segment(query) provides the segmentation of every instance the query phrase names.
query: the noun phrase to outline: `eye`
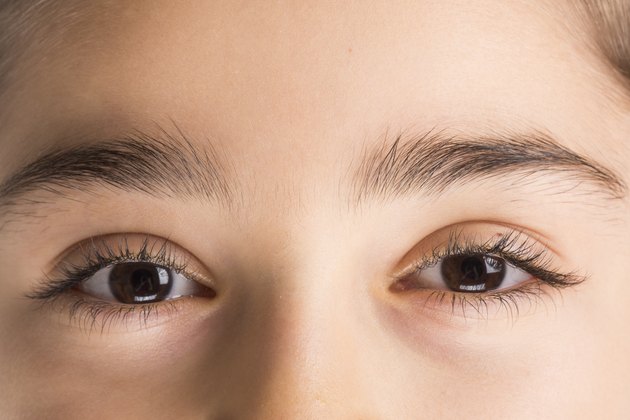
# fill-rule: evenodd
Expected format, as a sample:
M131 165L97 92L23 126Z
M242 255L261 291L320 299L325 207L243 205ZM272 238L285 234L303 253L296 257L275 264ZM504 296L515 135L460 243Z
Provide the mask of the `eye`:
M212 289L208 288L176 271L167 267L148 262L123 262L112 264L99 270L89 278L80 283L76 288L82 292L106 301L128 304L140 304L151 303L174 299L185 296L196 296L213 297L217 294Z
M487 254L463 254L443 257L434 265L414 271L409 277L405 278L401 286L405 288L416 288L444 290L466 293L480 293L511 288L532 278L531 274L514 266L502 258Z

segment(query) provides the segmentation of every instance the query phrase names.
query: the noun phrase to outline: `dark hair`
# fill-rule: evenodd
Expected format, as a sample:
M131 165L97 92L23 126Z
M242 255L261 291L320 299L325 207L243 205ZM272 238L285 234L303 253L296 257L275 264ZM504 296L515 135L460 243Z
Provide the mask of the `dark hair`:
M63 43L64 34L74 28L85 14L83 10L92 8L84 6L89 0L0 0L0 106L7 87L20 80L17 73L22 73L25 68L38 65L47 50L51 50Z
M613 76L617 79L630 91L630 0L579 0L578 7L581 11L594 47L594 51L610 68L614 72Z

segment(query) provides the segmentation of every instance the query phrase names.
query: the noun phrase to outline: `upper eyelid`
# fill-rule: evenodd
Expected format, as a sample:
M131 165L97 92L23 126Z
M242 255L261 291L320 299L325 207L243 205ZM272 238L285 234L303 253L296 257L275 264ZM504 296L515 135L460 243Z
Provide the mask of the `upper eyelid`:
M99 236L81 241L62 252L51 270L53 273L49 275L32 290L26 294L27 297L38 300L52 299L54 294L60 294L107 266L117 262L134 261L149 261L175 270L185 275L190 279L211 288L217 288L215 280L204 265L195 259L193 255L184 248L167 239L147 234L129 233L119 233ZM141 247L129 245L130 236L147 245L145 255L139 255ZM68 258L73 255L81 260L69 263ZM158 254L161 247L163 255L156 255L156 248ZM113 238L118 237L118 242Z
M80 251L80 256L82 260L81 264L97 266L103 267L114 262L135 261L147 261L172 266L176 269L184 270L187 264L187 260L182 260L176 259L178 255L175 251L178 247L167 239L155 237L148 235L142 235L140 246L135 248L129 244L130 235L126 234L118 234L121 239L116 245L109 244L108 239L113 234L106 237L89 238L88 241L81 242L71 250L75 252ZM68 263L62 261L60 265L66 264L66 268Z
M464 252L490 253L500 245L511 245L511 250L515 251L520 248L523 252L527 246L531 249L527 257L532 259L531 264L537 263L543 268L550 268L553 257L562 258L552 247L549 240L543 235L529 229L490 221L472 221L464 223L455 223L442 228L428 235L412 248L412 258L407 256L403 259L408 262L390 277L394 280L399 279L425 266L433 264L443 257ZM479 234L482 229L489 229L495 233L500 230L502 234L499 239L493 239ZM517 255L513 255L507 259L510 263L522 264L522 259ZM441 236L443 239L429 246L425 244L421 247L425 251L415 252L416 248L426 242L430 243ZM506 249L500 249L505 256ZM536 248L536 256L531 250ZM468 231L474 231L474 236Z
M86 245L88 250L98 248L99 244L116 243L118 248L128 248L128 237L134 236L141 240L144 244L152 244L147 248L159 249L168 244L172 248L181 248L181 251L194 258L194 256L178 244L173 242L169 239L148 234L142 233L115 233L100 236L95 238L89 238L71 247L62 254L66 256L77 249L83 247L85 252ZM529 236L528 230L524 228L517 228L503 223L483 221L471 221L466 223L487 224L495 225L495 229L501 229L505 232L508 232L510 236L522 237L524 238ZM214 282L215 278L211 275L207 275L202 278L195 272L180 269L193 280L198 281L211 287L217 287ZM457 242L461 243L464 236L462 223L456 223L440 229L441 230L449 230L456 233L451 233L451 243L454 238L458 238ZM110 244L109 249L112 259L107 261L108 264L114 261L123 261L125 256L119 252L113 251ZM410 267L389 277L395 279L408 272ZM127 240L114 240L113 237L120 237L127 238ZM207 270L205 266L199 262L204 271ZM433 233L423 239L423 241L435 234ZM167 266L177 269L171 263ZM541 235L532 235L535 236L543 236Z
M529 250L525 250L522 255L508 255L509 251L504 249L492 254L504 260L515 268L527 273L533 277L539 291L542 284L558 290L578 285L587 280L588 276L579 274L575 271L559 270L554 264L549 251L541 244L540 252L528 254ZM431 268L445 257L454 255L479 254L492 253L493 249L497 251L496 246L492 246L490 241L476 243L477 239L470 239L462 245L458 242L461 238L461 232L449 235L449 241L446 246L438 246L433 249L431 257L423 256L419 259L415 259L410 266L390 277L389 290L396 292L406 290L410 280L410 276L414 276L427 268ZM481 296L498 296L511 293L515 290L520 290L520 286L511 288L474 293L470 294ZM512 234L517 242L523 233L520 229L513 229L508 232L507 237L508 243ZM528 247L528 237L518 245ZM453 291L443 291L454 296L463 292ZM427 288L426 290L440 291L437 289Z

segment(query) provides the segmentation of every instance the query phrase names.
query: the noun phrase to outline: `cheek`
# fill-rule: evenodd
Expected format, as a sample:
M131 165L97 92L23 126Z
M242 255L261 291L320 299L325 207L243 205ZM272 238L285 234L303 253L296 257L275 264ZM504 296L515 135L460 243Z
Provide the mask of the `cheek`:
M378 307L377 314L388 335L390 346L398 349L390 354L389 369L381 371L378 376L388 383L406 384L397 391L397 398L401 401L424 403L431 401L442 408L441 417L457 416L464 412L471 418L515 418L516 412L528 418L555 418L565 418L568 412L579 418L597 407L597 402L606 397L601 390L593 390L592 385L598 383L605 385L608 375L604 366L594 366L594 361L605 360L609 351L599 344L584 341L584 336L596 334L597 328L585 319L588 315L573 294L566 293L563 303L558 297L555 303L540 304L529 312L521 305L523 312L510 318L480 319L472 314L465 318L434 310L424 305L422 296L408 297L397 303L385 302ZM584 329L587 324L590 330L587 334Z
M184 415L190 410L207 406L208 397L220 394L221 383L211 379L226 376L222 371L233 347L229 343L234 341L230 334L230 323L234 323L234 316L223 308L211 309L189 303L168 321L149 328L126 331L122 325L108 332L80 329L74 325L63 325L40 312L30 318L24 317L19 325L14 326L10 336L15 338L13 348L5 352L15 373L9 376L17 379L16 394L24 400L15 404L36 414L39 408L44 413L52 407L59 407L75 416L87 409L116 414L118 409L127 416L135 412L145 415L155 412L161 419L166 411Z

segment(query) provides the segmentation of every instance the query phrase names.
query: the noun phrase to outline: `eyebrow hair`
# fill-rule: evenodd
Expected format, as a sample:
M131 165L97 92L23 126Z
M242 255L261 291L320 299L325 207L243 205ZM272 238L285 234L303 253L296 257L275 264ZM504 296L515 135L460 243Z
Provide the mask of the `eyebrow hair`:
M500 179L507 176L538 179L550 172L562 175L577 186L586 183L596 188L586 191L600 193L608 198L621 199L626 197L626 187L623 181L611 170L584 156L577 154L544 133L477 136L450 136L444 131L431 130L420 134L401 133L391 143L387 139L387 132L380 147L364 150L361 162L350 179L356 206L370 198L391 199L411 194L437 195L456 185L477 180ZM6 207L43 203L27 197L32 193L43 191L64 198L71 198L73 192L111 187L125 191L136 191L159 197L205 198L228 208L232 206L235 186L229 183L225 164L210 142L201 151L177 127L177 134L173 135L160 128L161 136L153 136L136 130L133 135L49 152L19 170L0 185L0 218L7 215ZM20 211L17 215L27 215L26 211Z
M551 136L539 131L528 134L511 133L476 136L448 135L445 130L439 132L434 129L418 134L403 132L395 137L393 142L387 140L386 132L381 146L373 150L365 149L361 162L353 175L353 186L355 206L371 198L389 199L420 192L426 195L440 194L450 187L474 180L499 179L510 176L531 179L544 177L545 173L557 173L577 186L586 183L595 187L588 193L601 193L611 199L622 199L626 197L627 188L622 179L612 170L563 146Z
M0 217L3 208L40 202L24 199L31 193L42 191L66 198L73 191L89 191L97 187L109 187L126 191L135 191L161 197L201 197L230 208L233 194L231 185L227 182L226 169L218 154L209 141L202 151L193 145L178 127L176 134L170 134L159 126L160 134L156 137L137 130L125 137L51 151L22 168L0 185Z

